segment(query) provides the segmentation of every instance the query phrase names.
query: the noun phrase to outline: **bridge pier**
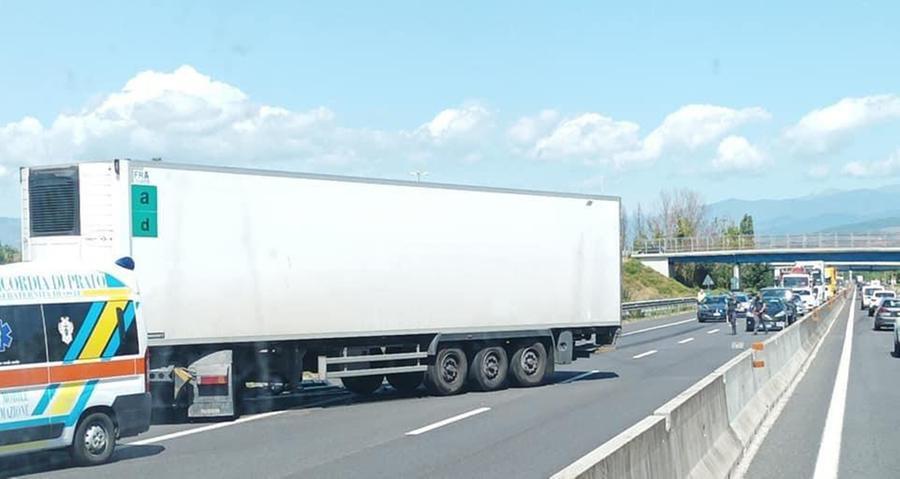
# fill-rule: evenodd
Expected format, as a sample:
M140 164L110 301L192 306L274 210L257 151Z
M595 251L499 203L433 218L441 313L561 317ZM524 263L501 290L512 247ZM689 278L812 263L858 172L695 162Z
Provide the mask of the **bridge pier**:
M657 257L655 258L640 258L639 261L644 265L650 268L667 277L670 277L670 262L668 257Z

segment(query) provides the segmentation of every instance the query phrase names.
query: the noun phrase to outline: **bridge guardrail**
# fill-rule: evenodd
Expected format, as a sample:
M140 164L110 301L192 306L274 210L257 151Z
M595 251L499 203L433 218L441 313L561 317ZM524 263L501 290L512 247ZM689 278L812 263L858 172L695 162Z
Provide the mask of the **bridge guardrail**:
M879 233L827 233L805 234L717 236L670 238L660 238L635 241L631 252L636 255L653 254L703 252L730 250L756 250L853 248L900 248L900 233Z

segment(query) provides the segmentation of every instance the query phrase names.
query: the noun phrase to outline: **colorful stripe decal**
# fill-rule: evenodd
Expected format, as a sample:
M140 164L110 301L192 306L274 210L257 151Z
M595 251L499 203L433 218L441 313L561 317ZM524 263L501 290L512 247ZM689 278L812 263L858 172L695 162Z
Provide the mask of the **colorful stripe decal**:
M74 407L66 419L65 423L67 427L75 425L80 417L81 413L86 407L89 399L98 381L99 380L92 380L87 382Z
M88 340L104 308L105 302L93 302L84 322L80 328L74 340L67 351L63 359L65 363L71 362L78 358L85 344Z
M118 327L114 330L107 346L102 355L104 359L113 357L117 352L121 342L121 338L129 329L134 320L135 314L133 302L129 302L123 314L123 327Z
M109 301L106 304L94 329L78 357L80 359L92 359L101 357L102 354L118 324L118 310L124 309L126 301Z
M65 415L71 411L76 399L83 390L84 382L75 382L62 385L55 399L51 404L46 414L53 416Z
M43 415L54 396L54 395L60 385L59 384L52 384L45 389L41 398L32 413L32 416L38 416Z

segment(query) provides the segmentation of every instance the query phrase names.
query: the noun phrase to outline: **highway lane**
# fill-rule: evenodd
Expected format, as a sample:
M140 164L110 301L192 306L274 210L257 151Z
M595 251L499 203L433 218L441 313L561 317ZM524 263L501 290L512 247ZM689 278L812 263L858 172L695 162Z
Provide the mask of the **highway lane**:
M842 428L837 434L823 434L834 390L836 374L840 363L848 313L843 314L826 339L821 350L762 443L745 476L754 478L783 477L814 477L817 463L828 464L818 454L823 443L839 444L837 478L876 478L897 477L900 472L900 449L897 445L897 435L900 430L900 415L896 414L900 398L900 359L892 357L892 331L873 331L873 320L860 310L857 300L854 316L845 408L840 416ZM820 465L820 472L827 469Z
M551 385L526 389L513 388L491 393L472 393L446 398L416 396L403 398L388 387L371 399L360 399L337 390L326 391L303 406L260 418L247 415L248 422L154 426L150 432L136 439L138 446L123 447L114 463L92 469L91 474L98 477L192 475L232 477L261 476L335 477L364 474L370 477L484 477L513 474L525 477L547 477L628 427L738 353L733 346L748 347L753 337L739 330L738 338L726 334L728 327L721 323L699 324L684 315L627 324L615 352L596 355L559 369ZM20 475L63 477L81 476L85 471L71 468L63 452L37 454L0 463L0 469ZM155 443L152 438L174 433L189 434ZM46 467L28 467L39 463Z

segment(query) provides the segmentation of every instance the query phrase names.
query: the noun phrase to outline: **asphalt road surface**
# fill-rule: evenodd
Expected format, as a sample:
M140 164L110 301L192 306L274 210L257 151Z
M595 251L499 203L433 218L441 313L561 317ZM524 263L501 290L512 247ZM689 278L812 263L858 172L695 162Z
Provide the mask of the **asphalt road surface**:
M745 477L757 479L794 477L799 478L900 478L900 413L900 359L892 357L893 337L892 331L873 331L873 320L860 308L857 294L850 333L851 344L848 348L844 346L850 312L848 307L826 337L820 350L755 455ZM847 370L846 382L836 381L843 355Z
M386 385L373 398L361 399L334 387L324 387L295 401L291 408L243 416L239 421L152 426L151 430L119 447L112 463L91 468L91 478L188 477L372 477L548 477L638 421L751 344L753 336L740 328L735 338L725 323L698 323L691 313L627 324L615 351L599 354L558 369L551 384L534 388L514 388L488 393L470 393L449 397L401 396ZM56 450L0 460L0 475L39 477L83 477L87 471L72 467L65 452Z

